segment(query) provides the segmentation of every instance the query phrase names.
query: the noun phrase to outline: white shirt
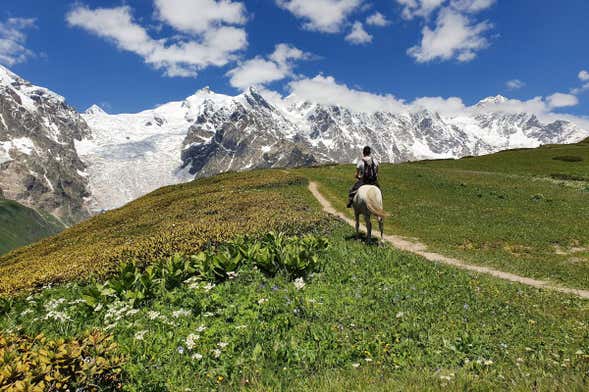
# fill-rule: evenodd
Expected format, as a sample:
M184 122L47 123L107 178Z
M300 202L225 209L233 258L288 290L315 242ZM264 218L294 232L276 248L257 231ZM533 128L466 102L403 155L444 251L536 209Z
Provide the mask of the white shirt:
M357 163L356 167L359 171L359 176L362 177L364 176L364 170L366 162L370 162L371 159L373 163L377 172L378 172L378 168L379 164L377 160L371 157L364 157Z

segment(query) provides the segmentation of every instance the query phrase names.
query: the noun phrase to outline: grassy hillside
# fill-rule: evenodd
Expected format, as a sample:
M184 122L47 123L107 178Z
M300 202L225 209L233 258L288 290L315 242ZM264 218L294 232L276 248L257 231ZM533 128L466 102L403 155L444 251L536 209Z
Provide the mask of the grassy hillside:
M54 218L47 214L43 214L10 200L0 199L0 255L6 253L11 250L34 242L46 237L56 234L63 230L64 226Z
M147 262L174 254L195 252L205 246L233 238L237 235L257 233L271 228L291 232L314 226L326 217L310 212L306 199L310 198L306 191L306 178L276 170L224 175L176 186L164 187L117 210L110 211L68 229L56 236L19 249L0 257L0 296L41 286L48 283L108 275L121 261L134 260Z
M589 141L574 145L558 146L552 145L534 149L507 151L482 157L454 160L428 161L397 165L383 165L381 172L385 209L393 214L386 223L386 231L420 239L435 250L473 262L536 278L546 279L572 287L589 288L589 188ZM346 195L351 184L354 170L352 166L333 166L313 169L304 169L299 172L319 182L321 190L339 210L345 210Z

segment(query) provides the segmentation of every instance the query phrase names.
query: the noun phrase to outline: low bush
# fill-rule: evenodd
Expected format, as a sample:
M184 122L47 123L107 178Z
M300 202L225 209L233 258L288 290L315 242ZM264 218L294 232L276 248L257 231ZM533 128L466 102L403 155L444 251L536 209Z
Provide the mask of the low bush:
M121 390L121 384L120 380L123 357L116 353L117 345L112 341L112 337L98 331L94 331L85 335L80 339L49 339L42 335L32 338L24 336L12 335L0 336L0 390L21 391L59 391L82 390L87 391L110 390Z
M588 179L580 176L569 174L557 173L553 173L550 177L556 180L571 181L588 181Z
M556 156L551 159L555 160L567 162L579 162L583 161L583 158L578 156Z

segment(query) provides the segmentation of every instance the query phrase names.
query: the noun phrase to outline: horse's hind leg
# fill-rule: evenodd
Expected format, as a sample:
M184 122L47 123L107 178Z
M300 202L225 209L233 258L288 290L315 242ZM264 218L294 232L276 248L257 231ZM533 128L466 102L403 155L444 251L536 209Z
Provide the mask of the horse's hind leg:
M370 241L371 239L372 223L371 225L370 215L365 215L365 219L367 232L367 240Z
M356 239L359 239L360 234L359 231L359 220L360 216L359 212L355 211L355 230L356 234L355 235Z
M381 235L381 240L384 240L384 219L380 217L378 219L380 233Z

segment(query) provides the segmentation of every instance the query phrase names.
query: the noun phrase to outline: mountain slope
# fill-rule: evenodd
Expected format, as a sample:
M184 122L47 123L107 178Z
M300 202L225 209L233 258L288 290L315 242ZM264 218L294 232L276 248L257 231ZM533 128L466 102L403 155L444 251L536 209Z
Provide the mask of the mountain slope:
M6 253L11 250L37 241L41 239L58 233L64 229L63 225L50 215L44 213L40 213L32 209L25 207L14 201L0 199L0 255Z
M109 115L95 107L83 115L92 130L91 136L77 143L78 152L88 167L93 210L114 208L160 186L186 181L194 177L208 176L223 172L260 168L306 166L324 163L353 163L364 145L371 145L383 162L399 162L438 158L451 158L487 154L510 148L534 147L547 143L564 143L575 142L587 136L589 132L565 121L542 123L534 114L493 111L494 106L506 100L499 96L486 99L460 115L446 116L426 110L398 114L389 112L361 113L342 107L287 100L279 102L267 100L260 91L253 89L235 97L217 94L206 88L180 102L174 102L136 114Z
M85 197L89 196L86 190L87 180L84 171L85 167L75 149L74 140L80 140L89 134L89 129L84 121L74 109L66 105L64 98L42 87L34 86L0 65L0 190L6 198L15 200L24 205L44 210L70 223L78 221L88 216L88 212L85 206Z

